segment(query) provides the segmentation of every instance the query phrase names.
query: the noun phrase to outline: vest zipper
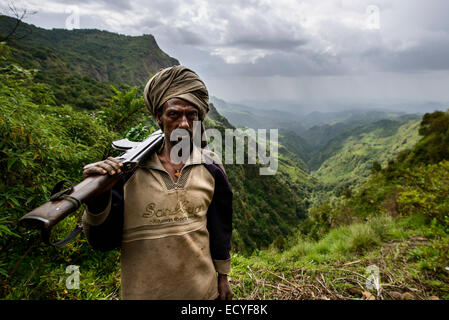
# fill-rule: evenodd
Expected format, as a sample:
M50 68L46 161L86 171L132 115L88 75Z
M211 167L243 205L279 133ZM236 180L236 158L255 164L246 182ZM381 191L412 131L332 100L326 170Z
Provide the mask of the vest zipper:
M175 182L170 174L164 169L152 167L148 167L151 169L157 170L164 173L168 175L171 181L175 186L176 187L178 186L178 182L180 179L182 175L184 168L190 166L195 165L193 164L187 164L181 168L180 173L176 182Z

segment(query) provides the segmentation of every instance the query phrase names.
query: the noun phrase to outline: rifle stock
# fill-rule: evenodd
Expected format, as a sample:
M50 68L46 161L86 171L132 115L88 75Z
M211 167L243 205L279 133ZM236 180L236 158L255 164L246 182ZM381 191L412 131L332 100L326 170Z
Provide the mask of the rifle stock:
M19 224L27 228L38 229L50 229L70 214L78 209L81 203L82 203L89 198L101 194L107 190L118 181L121 175L107 176L109 175L101 175L97 176L92 176L87 178L80 183L74 186L73 190L70 194L70 197L77 200L68 200L64 198L60 200L47 202L28 213L19 220Z
M78 184L71 188L63 192L57 198L47 202L23 216L19 221L19 225L28 228L41 230L47 243L51 229L70 214L77 210L85 200L101 194L106 191L111 189L114 184L118 182L124 173L128 172L137 166L140 162L158 149L163 141L163 133L159 130L140 143L133 143L125 139L119 140L113 142L113 147L118 150L126 152L116 159L124 162L122 173L114 175L98 175L88 177Z

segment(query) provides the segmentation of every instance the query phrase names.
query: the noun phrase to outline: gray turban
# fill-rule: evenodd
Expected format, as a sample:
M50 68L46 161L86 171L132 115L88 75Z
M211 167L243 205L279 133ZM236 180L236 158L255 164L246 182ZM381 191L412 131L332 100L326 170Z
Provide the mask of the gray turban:
M155 116L156 112L163 106L166 101L172 98L179 98L185 100L198 108L200 121L203 121L209 109L208 99L209 99L207 88L204 83L195 72L183 66L178 65L164 69L155 74L148 82L145 87L144 94L144 98L146 105L153 116Z

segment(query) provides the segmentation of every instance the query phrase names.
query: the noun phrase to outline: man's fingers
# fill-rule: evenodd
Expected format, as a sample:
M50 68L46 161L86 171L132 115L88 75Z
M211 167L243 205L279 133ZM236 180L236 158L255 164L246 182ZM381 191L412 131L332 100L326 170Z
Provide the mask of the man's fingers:
M117 158L112 157L108 157L107 160L111 161L115 163L117 163L121 168L123 165L123 163L119 160L115 159Z
M116 159L112 157L108 157L107 159L102 161L86 165L83 169L83 178L93 175L105 174L110 173L108 174L113 175L121 172L121 168L123 165L123 163Z
M85 165L83 168L83 170L87 169L91 167L96 166L102 163L106 162L110 164L111 164L111 161L114 165L114 167L122 167L123 165L123 163L119 160L118 160L113 157L109 157L105 160L101 161Z
M89 176L95 175L99 175L106 174L107 172L106 170L100 167L96 166L83 170L83 178L85 178Z
M105 160L104 163L110 165L116 172L120 172L121 171L119 163L115 162L111 160Z
M99 166L94 166L96 167L92 167L86 170L87 173L92 174L104 174L108 172L103 168Z
M100 163L101 163L101 161L99 162L88 164L83 167L83 170L85 170L95 166L99 164Z
M116 173L115 168L110 165L109 164L105 162L100 162L102 163L97 164L97 166L102 168L108 172L108 173L112 175Z

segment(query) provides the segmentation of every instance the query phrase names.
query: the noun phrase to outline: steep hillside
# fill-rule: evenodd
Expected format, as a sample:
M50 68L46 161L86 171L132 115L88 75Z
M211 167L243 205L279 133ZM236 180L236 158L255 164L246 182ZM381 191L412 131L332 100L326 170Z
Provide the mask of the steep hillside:
M419 139L418 133L419 121L413 120L403 123L403 122L388 120L381 120L367 126L359 127L352 131L348 137L339 137L332 140L328 145L323 154L324 161L321 165L312 175L321 182L340 191L348 186L363 182L370 174L374 162L377 162L384 167L388 161L404 150L413 147Z
M127 36L99 30L79 29L72 30L58 29L48 30L24 23L22 23L17 31L23 38L19 40L9 42L12 52L11 59L28 69L37 69L36 79L51 86L58 104L68 103L81 108L94 109L98 107L107 105L109 98L114 94L108 84L143 85L149 78L151 74L156 72L161 68L179 64L178 60L170 57L160 49L152 35L146 35L135 37ZM6 33L11 29L11 25L15 23L15 19L5 16L0 16L0 34Z

